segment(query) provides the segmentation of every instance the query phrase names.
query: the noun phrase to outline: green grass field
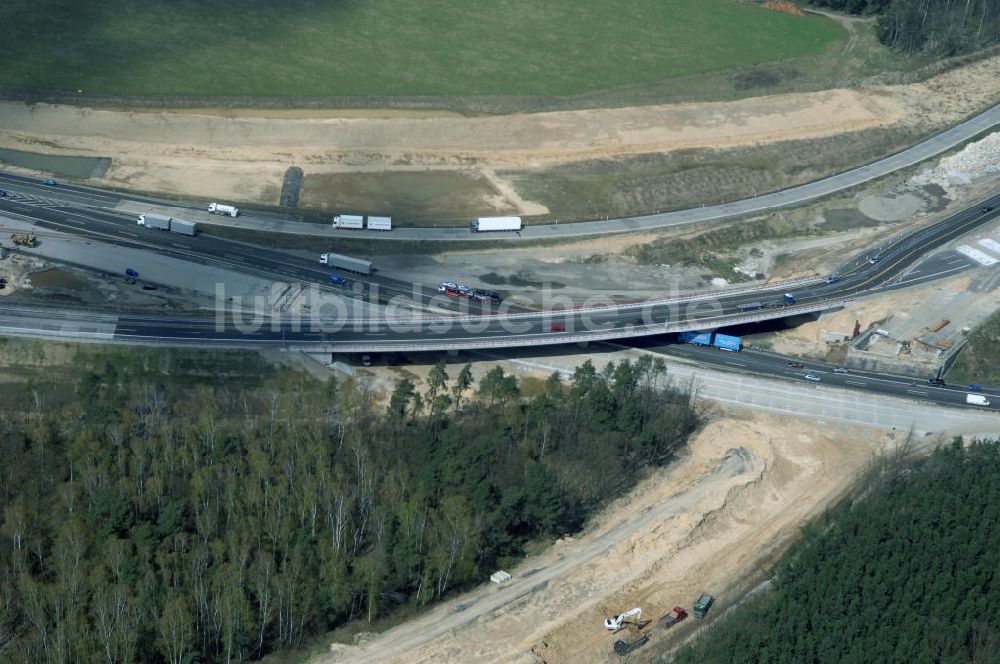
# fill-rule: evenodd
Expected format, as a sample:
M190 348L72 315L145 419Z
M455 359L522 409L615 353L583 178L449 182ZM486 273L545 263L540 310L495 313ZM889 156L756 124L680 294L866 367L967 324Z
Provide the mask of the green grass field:
M103 0L5 0L0 6L0 88L71 91L108 95L299 97L472 96L565 96L816 54L845 35L836 23L819 17L797 17L730 0L302 0Z

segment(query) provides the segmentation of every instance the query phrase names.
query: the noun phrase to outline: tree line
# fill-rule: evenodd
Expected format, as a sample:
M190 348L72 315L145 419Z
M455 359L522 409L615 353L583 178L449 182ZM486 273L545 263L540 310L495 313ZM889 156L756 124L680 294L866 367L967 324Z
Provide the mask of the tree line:
M805 527L799 540L771 571L771 588L744 603L678 656L678 661L746 663L757 662L1000 662L1000 448L996 442L978 442L965 447L958 441L917 462L898 461L873 473L864 498L843 505Z
M969 52L1000 42L1000 0L809 0L813 5L850 13L877 15L877 36L884 45L908 54L924 54L938 56L951 56Z
M475 385L468 365L452 378L443 363L434 367L422 392L409 379L398 382L386 405L354 379L317 384L301 376L285 376L254 388L170 388L126 374L110 363L82 377L70 402L50 411L36 388L22 406L0 414L0 660L22 662L228 662L252 660L274 650L302 646L309 638L353 619L373 620L403 605L423 606L488 577L489 573L523 555L526 543L575 531L598 505L631 484L643 468L668 462L697 424L687 392L666 385L664 363L646 358L598 370L587 362L567 381L556 376L524 386L497 367Z

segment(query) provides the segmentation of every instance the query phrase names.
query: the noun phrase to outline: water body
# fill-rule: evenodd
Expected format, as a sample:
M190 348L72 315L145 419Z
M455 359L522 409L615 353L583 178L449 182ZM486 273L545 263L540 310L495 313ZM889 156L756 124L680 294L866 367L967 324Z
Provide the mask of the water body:
M90 157L49 155L8 149L0 149L0 163L9 164L13 166L35 170L81 179L87 179L100 178L104 176L111 164L111 158L105 157Z

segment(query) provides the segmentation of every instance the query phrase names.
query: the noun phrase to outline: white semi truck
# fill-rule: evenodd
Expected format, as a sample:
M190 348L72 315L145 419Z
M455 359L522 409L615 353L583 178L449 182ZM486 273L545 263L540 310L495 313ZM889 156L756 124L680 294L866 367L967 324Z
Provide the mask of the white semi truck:
M392 231L392 226L391 217L381 216L367 216L367 230L384 231Z
M319 260L320 264L345 270L365 275L370 275L372 270L372 263L366 260L354 258L330 252L321 255Z
M333 218L333 227L339 229L354 229L359 230L364 228L364 217L361 215L338 215Z
M137 225L158 230L166 230L172 232L190 236L194 236L197 231L197 227L196 223L167 216L153 213L143 213L138 215Z
M968 404L988 407L992 404L985 396L977 394L970 394L972 393L966 395L966 403Z
M211 202L208 207L208 212L212 214L220 214L236 218L240 212L239 208L229 205L215 202Z
M471 222L470 227L470 232L518 231L522 230L522 221L520 217L514 216L509 217L485 217L476 219Z

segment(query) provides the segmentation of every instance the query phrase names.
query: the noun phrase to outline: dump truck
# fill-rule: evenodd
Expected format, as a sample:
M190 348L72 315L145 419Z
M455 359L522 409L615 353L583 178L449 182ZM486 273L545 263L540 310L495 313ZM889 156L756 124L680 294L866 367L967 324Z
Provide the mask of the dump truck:
M670 612L662 616L659 620L659 624L665 628L669 628L682 621L687 617L686 611L682 608L676 605Z
M624 657L633 651L647 643L650 638L648 634L646 634L631 642L624 639L617 639L613 647L615 653L620 657Z
M208 205L208 212L212 214L219 214L236 218L239 215L240 211L237 207L225 204L213 202Z
M984 396L980 394L966 394L966 403L968 404L982 406L986 407L990 406L991 402Z
M25 234L11 234L11 240L14 245L28 247L35 247L37 244L37 239L35 235Z
M384 231L392 231L392 224L391 217L381 216L367 216L367 230Z
M338 254L332 252L328 252L320 255L320 264L345 270L365 275L370 275L372 270L372 263L366 260L354 258Z
M360 215L338 215L333 218L332 227L339 229L355 229L360 230L364 228L364 217Z
M138 216L137 225L160 230L165 230L176 233L190 236L194 236L197 231L197 224L193 222L153 213L143 213Z
M710 608L714 602L714 597L707 593L702 593L693 606L693 613L696 618L704 618Z
M521 217L512 216L510 217L485 217L474 220L470 223L470 232L476 232L513 231L520 231L522 228L522 222Z

